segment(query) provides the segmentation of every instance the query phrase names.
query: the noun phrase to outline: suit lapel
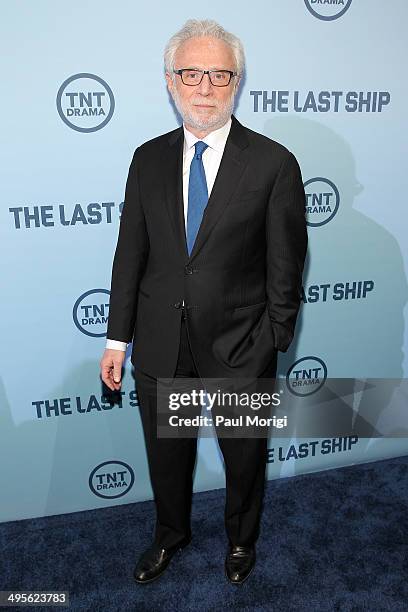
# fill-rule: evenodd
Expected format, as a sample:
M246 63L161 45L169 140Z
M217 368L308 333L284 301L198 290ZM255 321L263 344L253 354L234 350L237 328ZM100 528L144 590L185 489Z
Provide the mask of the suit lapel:
M188 258L188 254L185 230L184 217L183 192L183 146L184 140L183 129L182 127L173 132L169 140L169 148L164 150L162 163L164 168L166 196L166 205L170 220L179 250L184 262Z
M183 145L184 141L183 128L174 131L168 140L170 148L165 150L162 164L165 169L166 199L167 208L171 223L179 249L184 261L190 261L196 256L207 240L211 232L228 205L235 192L238 188L248 162L248 141L244 127L232 115L232 124L215 182L190 256L188 254L185 229L183 198Z
M190 256L190 260L194 258L199 252L207 240L211 232L230 202L232 197L239 187L242 178L246 167L248 163L248 140L245 129L232 114L232 123L214 185L212 189L211 194L204 212L203 218Z
M190 261L196 256L208 239L211 232L230 202L232 197L238 188L248 162L248 141L244 127L232 115L232 123L229 135L227 139L224 151L216 178L211 194L204 212L202 221L190 256Z

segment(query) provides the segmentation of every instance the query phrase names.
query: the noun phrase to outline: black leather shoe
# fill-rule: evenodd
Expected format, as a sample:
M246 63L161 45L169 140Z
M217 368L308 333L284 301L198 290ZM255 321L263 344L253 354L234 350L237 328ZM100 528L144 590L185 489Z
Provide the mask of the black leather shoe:
M249 576L255 565L256 557L255 546L248 546L230 545L225 560L225 573L230 582L234 584L241 584Z
M134 570L134 578L137 582L142 584L151 582L157 579L166 569L175 553L187 546L190 541L184 542L173 549L169 549L161 548L156 545L153 545L142 554Z

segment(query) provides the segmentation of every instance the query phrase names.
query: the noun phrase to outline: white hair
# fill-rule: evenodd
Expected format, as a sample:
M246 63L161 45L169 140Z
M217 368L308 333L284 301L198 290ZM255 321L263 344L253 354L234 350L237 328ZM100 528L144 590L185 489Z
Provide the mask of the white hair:
M174 59L177 51L181 44L192 38L201 37L213 37L223 41L231 48L235 59L236 66L236 70L239 76L242 76L245 66L245 58L243 45L239 38L226 30L214 20L201 20L189 19L180 30L171 37L164 50L164 58L165 70L174 77L173 72L175 65Z

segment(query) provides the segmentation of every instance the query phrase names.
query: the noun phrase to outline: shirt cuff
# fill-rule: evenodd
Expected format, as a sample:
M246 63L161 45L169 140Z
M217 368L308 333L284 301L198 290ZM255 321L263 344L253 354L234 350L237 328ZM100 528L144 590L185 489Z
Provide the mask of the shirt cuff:
M112 349L117 350L126 351L127 347L127 343L126 342L107 339L106 344L106 349Z

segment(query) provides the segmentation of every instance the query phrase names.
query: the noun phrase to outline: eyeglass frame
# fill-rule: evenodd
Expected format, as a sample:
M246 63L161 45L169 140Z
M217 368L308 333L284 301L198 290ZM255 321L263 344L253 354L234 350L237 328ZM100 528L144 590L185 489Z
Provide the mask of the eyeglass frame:
M187 86L193 87L201 84L205 74L208 74L210 82L213 86L218 87L227 87L231 82L233 76L238 76L238 73L233 71L227 70L221 69L223 70L202 70L194 68L186 68L182 69L173 69L173 73L179 75L183 84ZM224 85L217 85L212 82L210 74L216 72L224 72L230 74L230 79L228 83ZM195 71L201 73L201 78L199 82L192 84L185 83L183 79L183 71Z

